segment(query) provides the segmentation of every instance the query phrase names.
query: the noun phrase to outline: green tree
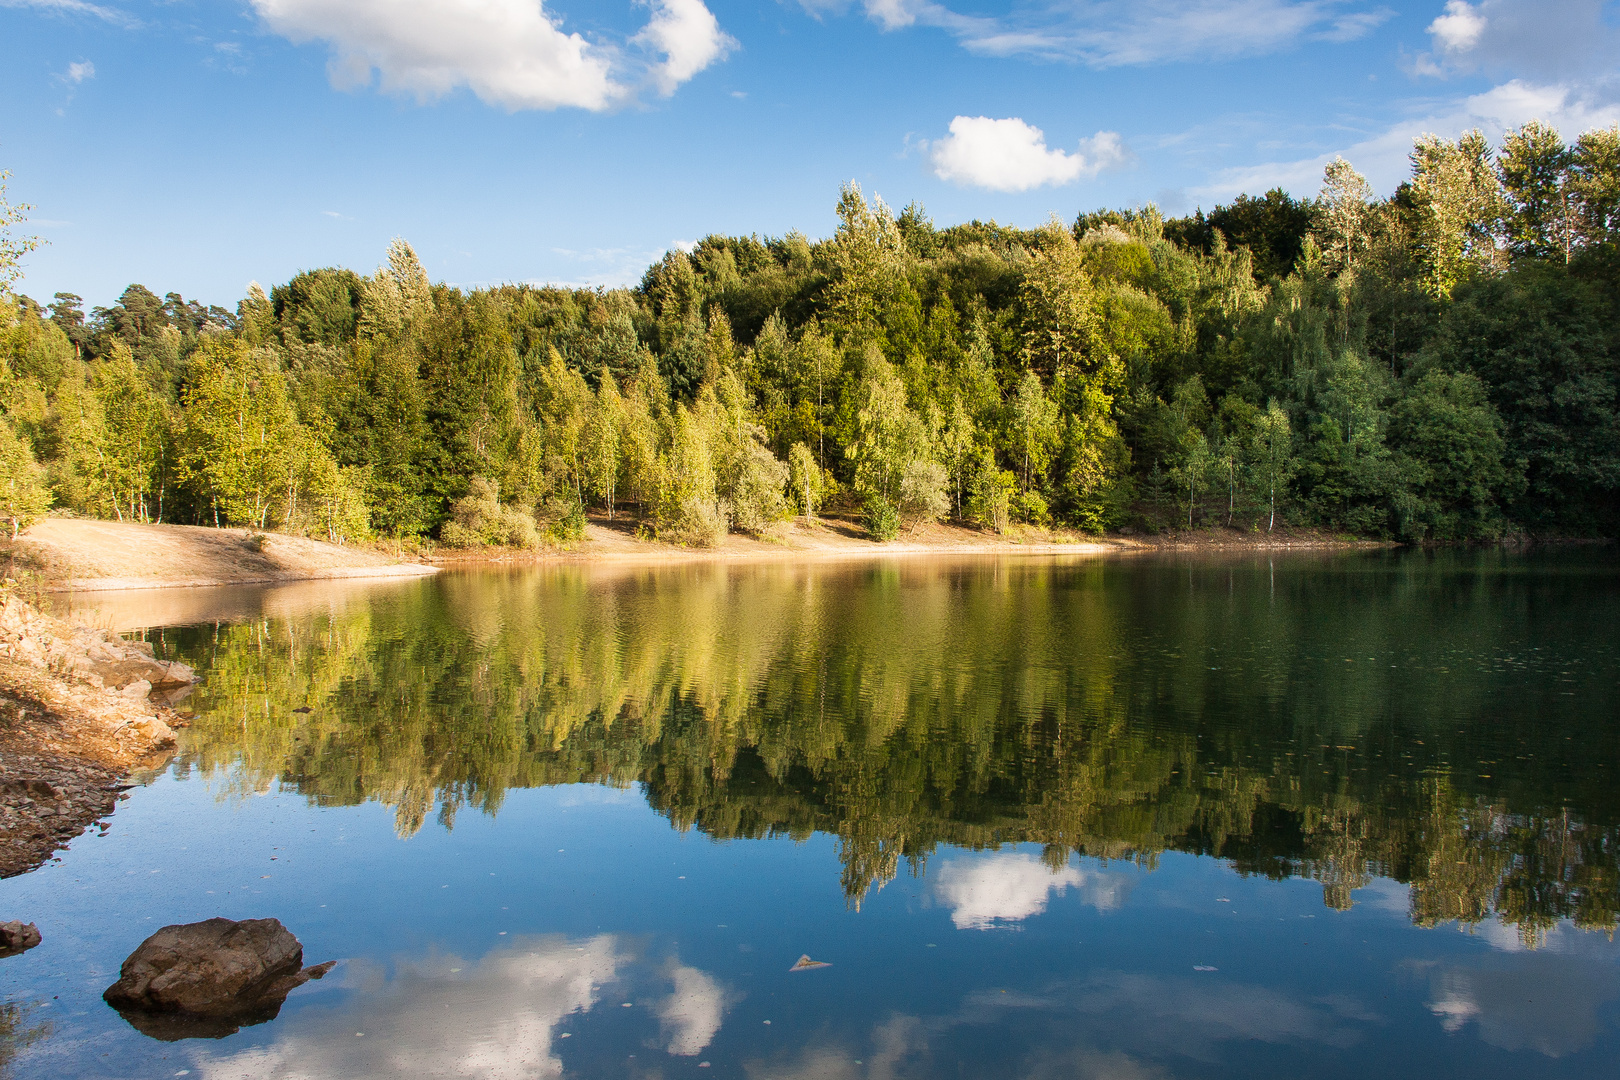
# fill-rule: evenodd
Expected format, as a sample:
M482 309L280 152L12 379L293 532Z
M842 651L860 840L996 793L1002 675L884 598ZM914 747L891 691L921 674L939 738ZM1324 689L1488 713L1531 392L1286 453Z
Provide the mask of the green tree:
M143 521L161 517L173 451L171 423L166 404L140 375L129 348L118 341L108 356L93 365L91 383L101 413L100 444L96 450L97 463L117 518Z
M1057 446L1061 429L1058 411L1038 377L1033 371L1026 371L1006 403L1004 424L1006 449L1017 467L1021 493L1035 490L1043 480Z
M854 435L845 453L854 465L854 488L866 505L869 522L886 521L890 514L899 515L903 483L914 460L930 459L926 427L908 405L904 386L891 364L874 348L869 345L858 395Z
M1094 291L1079 247L1071 231L1054 217L1038 231L1038 245L1032 253L1020 290L1025 313L1023 344L1030 362L1043 372L1055 372L1065 364L1086 361L1097 326Z
M621 436L624 423L624 407L612 372L604 370L595 399L589 411L583 435L583 468L586 478L586 489L601 500L609 521L613 516L617 481L621 471Z
M1324 168L1324 182L1318 201L1319 227L1325 264L1332 272L1353 276L1357 261L1368 244L1370 202L1373 194L1370 184L1343 157L1336 157Z
M823 485L823 475L814 455L803 442L794 444L790 451L788 462L789 482L795 494L795 500L802 509L803 517L812 517L821 497Z
M1574 253L1579 231L1578 199L1572 185L1571 167L1574 156L1554 129L1534 121L1505 135L1497 166L1506 203L1505 230L1509 251L1519 258L1553 258L1569 264Z
M11 538L15 540L20 532L46 513L53 501L41 470L26 443L17 436L8 420L0 419L0 518L10 529Z
M1274 527L1279 496L1284 492L1295 467L1292 432L1287 412L1273 399L1264 413L1257 418L1251 445L1252 462L1262 490L1266 492L1268 511L1267 531L1271 532Z
M216 520L263 530L277 516L295 512L297 488L307 437L291 408L285 378L269 354L230 340L206 342L194 359L185 395L183 466L188 477L213 508Z
M1501 530L1497 494L1509 489L1509 473L1504 461L1505 446L1500 419L1489 401L1484 384L1473 374L1430 371L1421 376L1392 409L1391 441L1405 459L1412 496L1402 504L1405 536L1451 540L1493 536Z
M1480 131L1474 129L1454 143L1428 134L1418 139L1410 156L1413 170L1411 189L1417 213L1417 249L1423 269L1425 287L1436 299L1449 299L1460 280L1472 272L1496 265L1498 260L1497 229L1506 207L1500 182L1491 163L1490 148Z
M6 294L22 275L20 263L23 257L37 249L41 242L37 237L12 235L12 228L26 221L28 211L33 208L27 204L10 204L6 197L6 182L12 174L7 170L0 170L0 295Z
M1578 207L1578 226L1582 243L1589 247L1620 244L1620 126L1585 132L1577 142L1571 156L1569 185Z

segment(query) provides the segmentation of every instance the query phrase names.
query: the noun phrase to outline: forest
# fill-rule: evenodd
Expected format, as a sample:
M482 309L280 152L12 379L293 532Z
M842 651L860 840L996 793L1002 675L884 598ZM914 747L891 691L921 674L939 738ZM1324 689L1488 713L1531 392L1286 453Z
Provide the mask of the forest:
M825 510L860 519L878 541L933 519L1004 531L1021 523L1082 531L1307 527L1414 542L1616 535L1620 510L1620 129L1587 131L1572 142L1534 122L1491 144L1478 132L1413 145L1410 178L1385 200L1342 158L1328 163L1319 195L1301 200L1278 189L1176 219L1148 207L1090 212L1030 230L979 222L938 228L915 203L898 214L851 182L840 193L832 238L712 236L662 257L633 289L505 286L469 290L432 282L408 243L397 239L374 274L319 268L247 294L232 311L132 285L106 309L61 292L43 304L19 292L22 211L0 201L0 515L14 532L53 508L91 517L291 531L339 542L416 537L451 546L562 544L581 537L589 513L632 522L643 536L707 546L735 530L764 536L794 516Z

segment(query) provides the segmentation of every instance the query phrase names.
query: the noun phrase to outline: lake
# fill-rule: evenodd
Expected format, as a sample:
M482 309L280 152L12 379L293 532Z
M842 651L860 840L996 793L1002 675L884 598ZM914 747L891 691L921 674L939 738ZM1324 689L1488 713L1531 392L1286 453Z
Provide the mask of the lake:
M79 599L203 672L177 759L131 792L102 836L92 830L40 871L0 883L0 917L38 921L45 944L0 964L0 1058L14 1077L374 1078L387 1077L1109 1078L1604 1075L1620 1054L1620 709L1620 558L1600 547L1535 553L1395 551L1092 558L912 558L809 564L560 565L447 572L435 579ZM306 963L341 959L331 976L293 992L277 1018L221 1039L160 1042L138 1033L99 1000L125 955L157 927L214 916L278 918L304 942Z

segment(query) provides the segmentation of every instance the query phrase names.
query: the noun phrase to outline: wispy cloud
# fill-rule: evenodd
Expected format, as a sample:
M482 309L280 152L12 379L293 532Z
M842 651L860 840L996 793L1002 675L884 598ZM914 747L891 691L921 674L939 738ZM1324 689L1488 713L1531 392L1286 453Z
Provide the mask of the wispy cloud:
M91 3L81 0L0 0L0 7L35 10L52 14L92 17L121 27L134 29L140 25L139 20L121 10Z
M1100 68L1194 59L1223 59L1274 52L1310 39L1343 42L1363 37L1394 16L1387 7L1356 7L1332 0L1065 0L1023 7L1005 17L967 16L933 0L861 0L862 11L886 32L917 26L938 28L952 35L968 50L981 55L1079 61ZM819 17L849 10L849 0L800 0L802 8Z
M1556 127L1568 140L1590 129L1620 124L1620 103L1587 87L1570 84L1536 84L1514 79L1487 91L1426 107L1376 133L1314 156L1233 168L1217 173L1211 182L1189 192L1208 201L1228 199L1242 192L1255 193L1279 186L1297 195L1315 194L1325 165L1335 156L1343 156L1365 174L1379 192L1390 193L1409 173L1408 155L1416 138L1427 133L1450 138L1477 127L1493 140L1533 119Z

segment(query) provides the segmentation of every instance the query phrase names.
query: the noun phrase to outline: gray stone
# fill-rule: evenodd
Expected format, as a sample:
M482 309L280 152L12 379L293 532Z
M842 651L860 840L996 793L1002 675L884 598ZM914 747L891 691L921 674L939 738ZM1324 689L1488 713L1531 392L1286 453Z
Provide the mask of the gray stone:
M300 942L275 919L233 921L217 917L203 922L166 926L149 937L122 964L120 978L102 996L134 1026L155 1038L223 1037L242 1026L273 1019L290 990L327 973L335 962L304 968Z
M20 954L40 944L42 939L36 925L32 923L23 923L19 921L0 922L0 957L7 957Z

